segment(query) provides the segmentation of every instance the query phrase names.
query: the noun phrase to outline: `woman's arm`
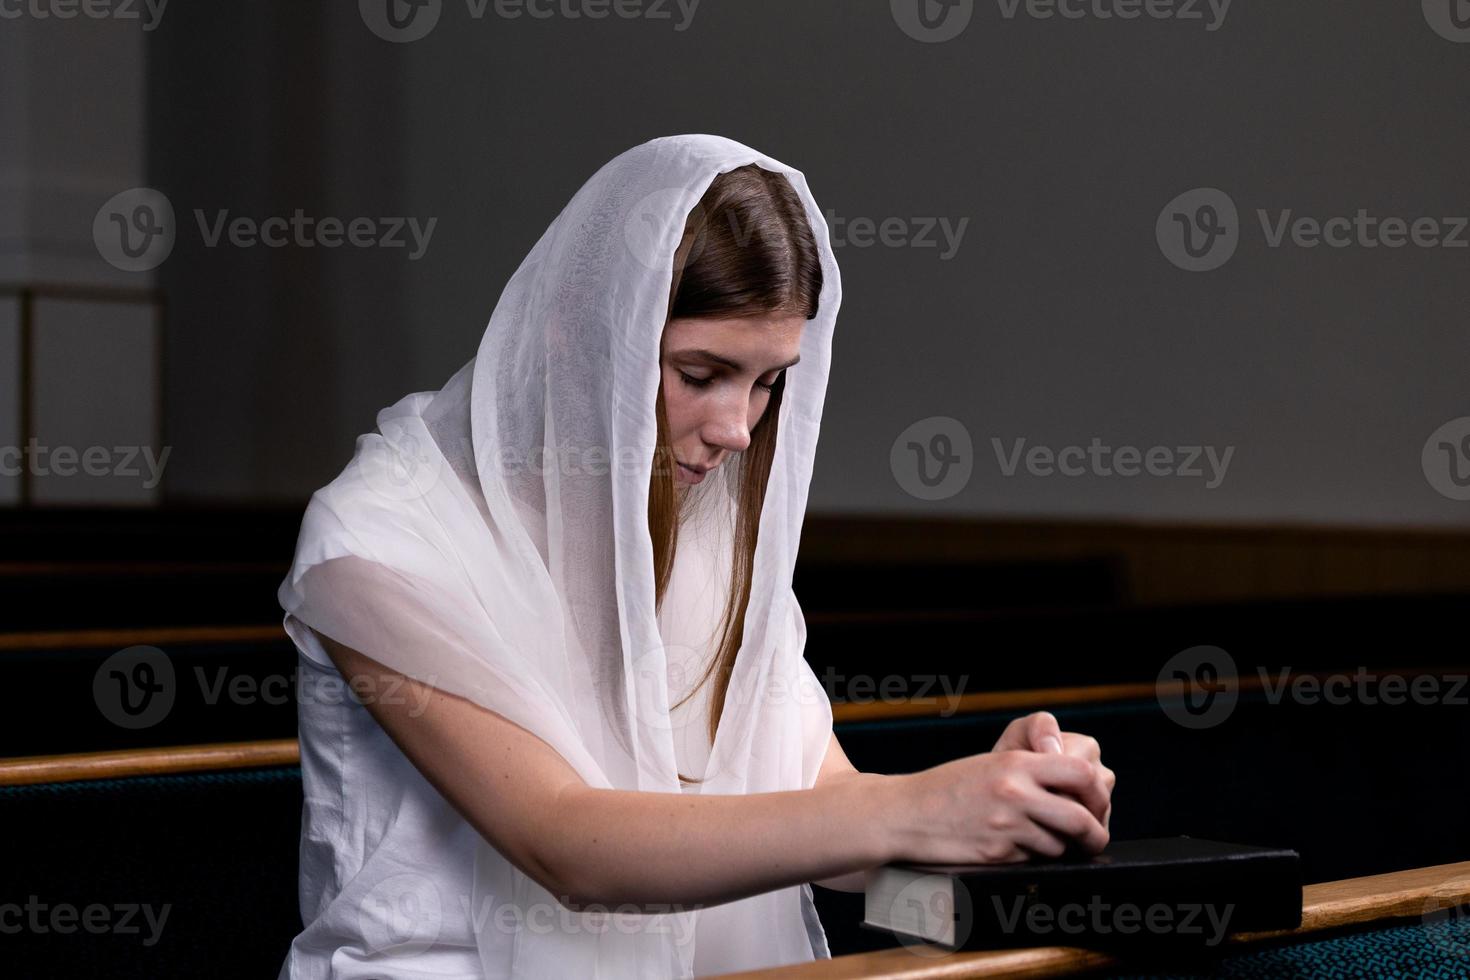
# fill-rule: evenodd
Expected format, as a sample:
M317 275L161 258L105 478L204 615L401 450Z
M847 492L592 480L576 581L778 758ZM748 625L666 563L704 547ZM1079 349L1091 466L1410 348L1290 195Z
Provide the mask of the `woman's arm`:
M999 752L1026 750L1037 752L1058 752L1079 757L1092 764L1098 780L1105 793L1092 795L1090 799L1094 805L1099 800L1107 801L1101 811L1094 809L1093 813L1106 829L1110 821L1111 793L1115 784L1114 772L1101 764L1100 746L1093 737L1071 732L1062 732L1054 715L1042 710L1016 719L1010 723L992 751ZM819 787L862 774L852 765L833 733L830 737L829 746L819 770L814 785ZM847 874L813 882L833 890L861 892L866 888L867 870L859 870ZM1089 797L1078 797L1081 802L1088 803ZM1056 738L1055 744L1048 744L1048 738Z
M817 788L825 787L850 778L863 775L851 764L833 732L829 737L829 744L813 786ZM867 869L860 869L846 874L817 880L812 883L834 890L850 892L863 892L866 887Z
M806 790L711 796L592 788L544 741L521 727L462 698L405 677L358 652L321 636L323 646L355 689L395 690L391 683L405 684L409 696L365 703L369 711L409 759L486 840L569 909L632 904L659 911L719 904L799 883L839 877L894 860L1006 860L1022 843L1059 854L1065 844L1041 825L1100 850L1107 833L1082 806L1044 789L1045 782L1084 794L1093 776L1086 762L1020 752L975 756L906 777L851 773ZM1002 826L974 819L978 792ZM951 806L963 809L966 819L956 822Z

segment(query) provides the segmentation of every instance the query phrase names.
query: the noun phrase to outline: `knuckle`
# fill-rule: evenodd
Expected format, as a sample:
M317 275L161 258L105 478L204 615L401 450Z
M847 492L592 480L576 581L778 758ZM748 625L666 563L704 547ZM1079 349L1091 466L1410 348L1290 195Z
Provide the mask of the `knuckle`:
M1020 780L1009 774L996 780L993 791L995 796L1003 801L1014 802L1024 796L1024 787Z

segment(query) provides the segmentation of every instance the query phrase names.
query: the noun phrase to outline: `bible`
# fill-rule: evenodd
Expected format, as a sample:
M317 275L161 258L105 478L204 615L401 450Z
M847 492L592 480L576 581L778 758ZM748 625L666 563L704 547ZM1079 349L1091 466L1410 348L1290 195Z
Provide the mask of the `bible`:
M906 943L920 941L956 949L990 949L1044 945L1098 947L1153 945L1215 946L1231 932L1296 928L1300 924L1302 893L1299 855L1291 850L1181 837L1112 842L1098 855L987 865L934 865L898 862L872 870L866 882L863 928L891 933Z

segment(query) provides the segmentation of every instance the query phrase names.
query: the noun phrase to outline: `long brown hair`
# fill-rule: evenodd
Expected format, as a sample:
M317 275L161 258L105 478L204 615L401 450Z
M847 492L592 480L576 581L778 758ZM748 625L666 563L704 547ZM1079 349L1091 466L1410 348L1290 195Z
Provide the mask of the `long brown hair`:
M667 322L676 318L731 318L757 315L816 316L822 280L819 252L799 196L785 177L752 164L718 175L688 217L675 260ZM785 374L780 373L761 418L751 430L749 446L726 463L737 468L730 476L738 482L729 593L719 627L717 653L681 705L713 677L715 683L708 722L708 739L713 744L743 632L760 517L773 459ZM656 606L661 605L671 577L678 538L680 510L661 373L656 406L657 438L648 514L654 556ZM703 782L678 774L681 782Z

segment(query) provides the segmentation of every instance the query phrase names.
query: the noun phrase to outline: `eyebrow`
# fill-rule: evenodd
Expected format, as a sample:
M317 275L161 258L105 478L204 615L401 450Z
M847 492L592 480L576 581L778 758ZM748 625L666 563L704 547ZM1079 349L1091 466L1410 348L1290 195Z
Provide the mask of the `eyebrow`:
M740 363L725 357L707 349L701 348L674 352L673 356L681 358L692 358L702 360L727 367L736 372L742 371L743 367ZM796 357L784 363L772 366L768 371L780 370L797 364L801 359L799 353Z

